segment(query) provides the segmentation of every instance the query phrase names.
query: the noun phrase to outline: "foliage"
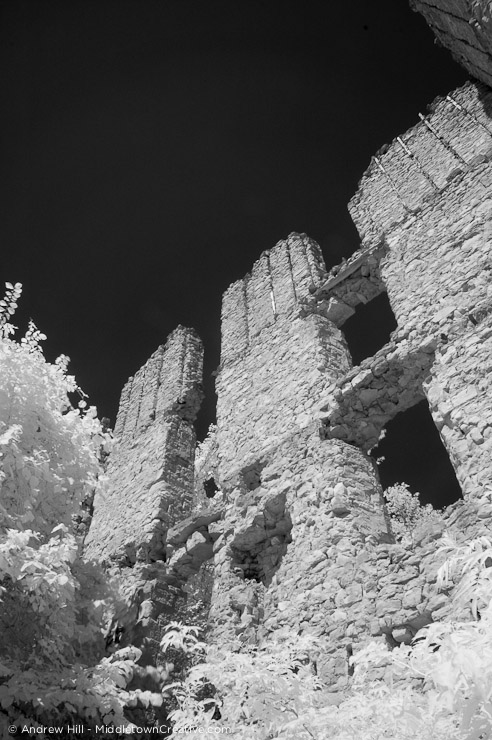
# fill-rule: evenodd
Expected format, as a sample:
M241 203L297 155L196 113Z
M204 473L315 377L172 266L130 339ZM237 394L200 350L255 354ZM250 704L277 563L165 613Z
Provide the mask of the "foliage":
M401 645L391 651L384 642L372 642L353 657L355 672L350 692L336 705L313 671L316 659L328 646L303 636L281 643L272 641L260 648L234 646L202 648L194 635L184 632L181 644L184 650L202 651L204 661L193 666L184 682L170 686L178 698L179 707L173 714L175 737L186 727L231 727L231 737L260 740L308 738L346 740L416 740L488 740L492 735L492 570L492 543L483 537L460 548L447 536L442 547L449 558L438 572L438 583L448 589L454 577L460 579L455 594L456 608L467 607L473 610L475 618L469 621L430 624L418 633L412 645ZM215 687L214 695L205 701L196 699L205 681ZM175 625L172 638L179 645Z
M5 328L11 316L14 314L17 307L17 301L21 295L22 291L22 286L19 282L14 285L8 282L5 284L6 290L4 297L0 302L0 328Z
M429 504L421 505L418 493L412 493L406 483L399 483L387 488L384 492L387 510L390 515L393 532L397 540L405 542L413 542L416 535L429 527L442 528L442 519L439 513Z
M175 635L179 628L182 633L182 649L195 655L200 654L207 659L192 666L184 682L170 684L165 690L172 690L180 705L170 716L174 723L174 732L178 734L187 727L194 726L213 728L219 725L234 728L233 737L256 738L270 737L267 733L276 724L281 724L296 719L303 710L317 706L317 692L321 685L313 670L309 657L312 652L317 652L319 646L315 639L309 636L297 640L295 644L288 642L282 644L272 643L267 649L249 648L222 649L215 646L205 646L182 625L174 625L172 635L173 645L179 644L179 638ZM198 699L207 685L215 687L214 696ZM166 636L163 641L163 648L170 642ZM220 715L220 724L215 718Z
M62 355L53 363L46 362L41 347L44 336L31 321L24 337L17 341L13 338L15 329L8 322L15 309L22 286L7 283L6 295L0 305L0 517L0 733L12 722L51 724L69 718L128 724L123 713L124 706L138 701L150 703L151 698L126 690L139 651L117 652L109 658L103 656L103 635L109 610L117 606L118 594L96 567L83 563L80 557L80 542L73 534L73 518L80 512L80 503L95 490L106 485L100 462L101 450L109 450L110 436L103 431L95 410L82 401L74 409L68 395L78 390L74 378L67 373L68 358Z

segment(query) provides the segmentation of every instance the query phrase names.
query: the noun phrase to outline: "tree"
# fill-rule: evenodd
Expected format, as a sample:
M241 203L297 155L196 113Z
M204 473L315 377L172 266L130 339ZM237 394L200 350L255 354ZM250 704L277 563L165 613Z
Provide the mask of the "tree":
M0 303L0 680L0 729L6 737L6 725L58 724L78 717L88 721L128 724L123 713L124 705L137 702L138 693L125 691L140 652L130 648L105 658L103 636L108 610L118 610L120 601L117 591L94 566L84 564L81 558L81 540L74 535L73 519L80 511L81 502L97 488L104 488L105 480L100 462L101 450L107 451L111 442L109 433L104 432L94 410L83 400L74 408L68 394L82 393L67 370L69 359L63 355L51 364L44 358L40 343L46 338L31 321L24 337L17 341L13 338L15 329L9 322L21 292L21 285L6 283L6 296Z

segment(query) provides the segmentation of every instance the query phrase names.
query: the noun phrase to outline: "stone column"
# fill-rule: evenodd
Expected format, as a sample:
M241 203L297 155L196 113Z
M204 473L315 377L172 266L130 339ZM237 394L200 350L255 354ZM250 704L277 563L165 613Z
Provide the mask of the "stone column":
M196 438L193 423L202 398L201 382L203 353L201 342L195 331L179 326L123 389L115 430L115 448L111 455L107 472L109 483L107 491L95 497L93 518L85 544L85 558L104 565L125 582L129 608L123 627L126 631L125 642L132 642L144 650L143 661L155 662L158 651L161 622L170 620L182 597L181 580L166 565L167 532L172 526L190 513L193 499L193 473Z
M335 690L344 686L348 679L347 650L360 632L367 635L376 612L375 549L388 535L377 474L369 457L351 444L335 439L322 439L320 400L351 368L350 356L342 335L313 298L313 292L327 279L319 247L303 235L293 235L260 258L249 276L234 284L224 295L222 364L218 380L218 456L221 487L228 502L220 537L215 541L215 581L210 620L213 641L259 643L304 633L325 637L330 646L317 668Z

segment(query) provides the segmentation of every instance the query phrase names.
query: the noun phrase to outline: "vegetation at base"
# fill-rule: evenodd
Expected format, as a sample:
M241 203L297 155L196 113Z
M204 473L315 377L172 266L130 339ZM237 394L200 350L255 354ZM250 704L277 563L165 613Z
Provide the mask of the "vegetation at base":
M307 635L269 643L261 648L238 646L225 649L201 644L182 626L182 649L202 654L203 660L192 666L184 682L170 686L180 706L170 715L176 731L191 726L208 728L226 726L231 728L231 737L244 740L302 740L306 739L361 740L488 740L492 735L492 568L492 542L484 537L459 547L449 536L444 536L442 548L448 558L439 571L438 584L446 589L457 579L456 606L468 608L470 621L433 623L420 630L411 644L390 649L384 640L371 642L351 658L355 669L351 690L336 700L319 681L315 669L317 658L330 646ZM214 685L214 695L204 701L197 698L203 684Z

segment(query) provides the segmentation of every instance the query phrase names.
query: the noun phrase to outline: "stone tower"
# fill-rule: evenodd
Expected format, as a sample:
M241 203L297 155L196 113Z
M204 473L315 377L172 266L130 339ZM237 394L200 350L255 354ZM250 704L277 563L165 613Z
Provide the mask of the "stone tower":
M372 461L364 452L341 440L322 438L321 401L351 369L351 360L341 332L324 313L324 306L313 298L327 277L319 246L304 235L292 234L258 259L249 275L231 286L224 296L222 315L223 350L217 384L218 482L226 502L221 536L215 543L215 580L210 617L212 639L223 642L234 639L254 643L305 631L321 636L332 636L331 647L317 667L339 689L347 683L347 646L348 606L361 631L369 631L371 618L375 617L374 603L366 595L358 563L370 558L376 544L388 538L380 488Z
M95 497L93 518L85 543L85 558L101 563L123 577L131 609L123 625L127 641L144 648L144 662L156 663L162 619L168 620L182 597L182 579L165 563L168 533L175 523L190 514L193 494L193 471L196 437L193 425L202 397L201 385L203 352L201 342L195 331L179 326L124 387L114 433L115 445L107 471L109 482L108 491Z

